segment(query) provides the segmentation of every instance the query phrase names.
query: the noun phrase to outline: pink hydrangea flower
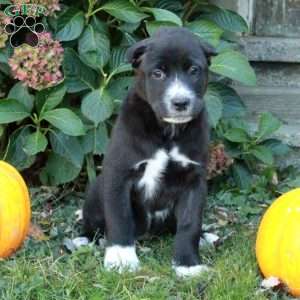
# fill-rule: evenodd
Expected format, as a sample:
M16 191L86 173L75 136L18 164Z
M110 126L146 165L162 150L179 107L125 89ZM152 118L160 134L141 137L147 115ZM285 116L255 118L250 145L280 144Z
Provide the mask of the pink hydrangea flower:
M14 49L14 53L9 60L9 64L11 68L13 77L25 83L24 84L37 90L41 90L56 85L63 79L63 75L61 71L61 66L63 58L63 49L59 42L52 39L49 32L39 34L39 43L38 47L34 48L26 44L24 44L19 47Z
M226 154L224 145L222 144L218 144L216 145L212 145L210 149L210 156L208 166L208 179L211 179L225 172L233 163L233 159Z

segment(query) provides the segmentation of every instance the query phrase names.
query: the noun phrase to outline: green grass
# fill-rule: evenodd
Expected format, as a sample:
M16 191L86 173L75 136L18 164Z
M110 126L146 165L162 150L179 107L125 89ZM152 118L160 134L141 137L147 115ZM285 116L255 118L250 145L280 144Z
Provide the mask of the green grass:
M66 300L135 299L139 300L146 299L166 299L183 300L202 299L213 300L222 299L235 300L290 299L273 293L266 294L259 291L260 277L255 260L254 249L255 232L242 227L233 228L237 233L229 239L217 249L207 248L201 250L203 261L213 267L213 272L202 277L191 280L178 280L171 269L172 237L168 236L148 239L139 244L138 253L142 263L142 269L138 273L121 275L111 272L106 272L103 267L103 249L97 246L86 246L72 253L67 252L63 245L63 237L73 238L78 235L79 226L76 222L74 212L82 205L77 197L69 197L69 201L57 205L53 201L49 207L49 198L37 195L33 199L33 216L34 222L40 225L50 238L46 241L40 241L30 238L16 255L7 260L0 261L0 300Z

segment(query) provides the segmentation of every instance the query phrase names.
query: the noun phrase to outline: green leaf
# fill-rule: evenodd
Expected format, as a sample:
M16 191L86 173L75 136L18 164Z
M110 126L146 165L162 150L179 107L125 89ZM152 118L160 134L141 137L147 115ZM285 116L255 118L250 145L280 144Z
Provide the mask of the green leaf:
M231 128L233 129L229 129L224 135L224 137L228 140L232 142L238 143L242 143L249 142L249 137L246 131L240 128Z
M259 120L258 128L258 132L256 133L257 137L257 139L261 140L267 137L272 134L276 131L281 127L282 123L270 113L268 112L264 113L262 113Z
M111 81L108 86L107 89L108 90L111 97L114 101L118 101L121 102L126 96L128 92L129 87L133 84L133 77L125 76L127 77L119 77Z
M279 156L283 156L288 154L291 150L291 149L288 145L277 139L270 139L266 140L261 144L268 148L272 151L273 155Z
M57 39L61 41L70 41L75 39L79 37L84 27L84 13L73 7L71 7L65 11L58 19L58 23L57 21L58 26L56 36Z
M190 30L195 34L205 41L211 44L212 46L217 47L220 41L220 39L223 33L223 30L213 22L206 20L197 20L187 24L186 27Z
M13 48L11 47L7 47L0 49L0 69L5 75L10 76L11 76L11 69L9 65L8 66L8 61L11 56L13 52Z
M113 111L113 105L111 97L104 91L101 95L101 90L94 90L85 96L82 101L81 110L84 116L90 120L93 121L96 126L101 122L105 121L107 119L112 115Z
M233 176L234 179L237 185L242 189L247 189L251 187L253 180L252 176L250 172L246 166L236 161L232 166Z
M112 50L110 59L109 64L109 69L111 74L115 75L120 73L127 72L131 71L132 69L131 65L126 61L126 52L127 48L123 47L119 47L117 48L113 48Z
M236 49L236 42L224 40L224 36L222 36L222 40L221 38L219 45L214 48L216 48L216 52L219 53L227 51L231 51Z
M243 117L245 116L247 111L244 103L241 98L234 89L230 87L220 83L214 86L217 89L220 96L223 101L223 117L229 119L229 118L238 117Z
M0 49L0 63L7 64L8 64L8 61L11 56L11 54L12 56L14 51L12 47L7 47Z
M106 124L99 124L98 127L93 128L87 132L87 134L82 137L81 138L81 144L85 154L91 153L95 155L100 155L105 154L105 152L109 139L107 129L105 125Z
M246 57L240 53L236 51L227 51L222 53L212 58L211 63L210 70L215 73L222 75L231 79L236 80L245 84L250 85L256 85L256 77L254 71L250 65Z
M17 82L11 89L8 94L7 98L16 100L23 105L28 109L28 112L32 112L31 111L33 107L34 100L34 96L32 95L28 92L28 88L25 86L24 86L22 82Z
M214 22L223 29L228 31L235 32L247 32L249 31L248 26L246 22L240 15L233 11L225 9L214 7L216 8L212 13L208 15L204 15L204 18L208 18L210 20Z
M35 160L35 156L30 156L24 151L24 147L26 142L28 138L31 134L32 133L28 125L20 128L13 132L9 138L9 142L7 152L7 156L6 154L5 160L16 167L19 170L27 169L28 168L33 164Z
M119 27L123 32L122 33L122 39L120 43L120 46L125 46L127 48L135 44L137 41L138 40L134 35L124 31Z
M108 36L109 35L108 26L106 22L100 19L95 15L92 16L91 24L94 30L95 30L103 34L104 35Z
M142 8L144 12L150 12L154 17L156 21L160 21L173 23L179 26L182 26L183 24L181 19L174 13L170 11L163 9L159 8L155 8L145 7L143 8Z
M36 98L36 102L37 110L42 113L46 111L54 109L54 108L60 104L64 97L67 89L64 83L62 83L58 85L57 86L42 90L42 91L38 92Z
M155 3L155 6L159 8L165 9L166 10L174 12L179 13L183 11L183 6L181 2L182 1L176 0L159 0L159 1Z
M42 119L46 120L50 123L55 127L59 129L64 133L68 135L75 136L84 135L85 131L83 124L81 120L75 113L68 109L64 108L60 108L49 111L48 111L43 114Z
M222 116L223 104L217 92L216 94L212 89L208 88L208 89L205 96L205 100L206 108L207 110L210 123L215 129L217 125Z
M63 184L69 182L73 180L79 175L81 168L79 168L73 165L70 161L63 157L55 153L51 153L48 158L46 165L43 169L41 173L40 178L43 184L57 186L55 185Z
M145 21L147 31L150 36L151 36L158 30L162 27L167 27L165 26L172 27L176 27L177 25L173 23L165 21Z
M265 164L270 165L272 165L274 162L274 160L272 152L270 149L262 145L257 145L250 150L253 155L259 160Z
M253 130L251 130L249 123L245 118L241 118L240 117L236 118L232 118L227 120L230 129L231 128L238 128L244 131L252 138L253 136Z
M110 58L109 65L110 72L112 72L120 66L120 65L125 64L127 63L126 56L127 47L116 47L112 49Z
M127 63L126 64L122 64L120 65L115 69L114 70L112 73L113 75L114 76L121 73L128 72L132 71L132 68L131 64Z
M223 106L223 118L229 119L230 118L237 117L241 117L245 116L246 112L246 108L243 102L240 97L233 88L219 82L213 82L208 84L208 91L212 91L213 93L217 94L220 99L222 100Z
M37 154L37 153L45 151L46 148L48 143L47 139L38 129L37 131L33 133L28 136L25 143L24 148L25 153L29 155L30 156Z
M1 99L0 102L0 124L12 123L13 122L22 120L25 118L30 116L30 114L25 106L16 100L12 99Z
M84 31L82 35L79 40L78 50L82 61L92 68L98 70L104 67L108 61L110 57L110 43L109 39L107 35L95 30L91 25L88 25Z
M73 165L79 168L81 168L83 163L84 155L83 150L80 143L78 138L77 137L69 136L63 133L56 130L52 130L49 135L50 139L51 146L53 151L66 159L72 162Z
M129 44L133 44L132 43L132 39L134 39L136 43L136 41L133 36L135 31L137 30L140 25L139 21L138 23L123 23L118 26L119 30L121 30L125 36L125 34L127 34L129 35L130 33L130 38L129 38L131 41ZM126 38L127 40L128 38L128 36L127 35Z
M65 76L65 83L67 87L69 93L73 93L81 91L88 89L92 89L96 86L97 76L94 70L85 65L80 59L77 54L74 50L70 48L66 48L64 52L63 68Z
M137 23L149 16L139 11L137 7L135 6L130 2L126 0L111 0L113 1L109 1L102 6L101 9L105 11L109 14L120 20L130 23Z

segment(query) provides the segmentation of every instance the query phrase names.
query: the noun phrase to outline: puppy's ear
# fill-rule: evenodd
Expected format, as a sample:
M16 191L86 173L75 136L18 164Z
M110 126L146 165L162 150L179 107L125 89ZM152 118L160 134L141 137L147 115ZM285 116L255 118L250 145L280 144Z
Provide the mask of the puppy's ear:
M208 64L209 66L211 63L211 57L214 56L218 55L218 54L215 48L209 44L205 42L201 42L201 46L207 58Z
M133 68L138 68L142 60L143 55L145 54L150 43L150 38L147 38L133 45L127 50L126 55L128 62L131 63Z

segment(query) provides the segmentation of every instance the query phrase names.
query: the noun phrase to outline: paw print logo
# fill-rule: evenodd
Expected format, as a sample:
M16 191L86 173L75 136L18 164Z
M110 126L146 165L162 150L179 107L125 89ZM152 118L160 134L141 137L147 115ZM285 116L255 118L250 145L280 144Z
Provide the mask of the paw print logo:
M10 43L13 48L19 47L21 45L25 43L32 47L38 47L39 41L38 34L44 32L45 28L42 23L37 23L35 18L31 16L28 16L25 18L21 16L17 16L12 19L12 22L5 25L4 29L7 34L10 35Z

